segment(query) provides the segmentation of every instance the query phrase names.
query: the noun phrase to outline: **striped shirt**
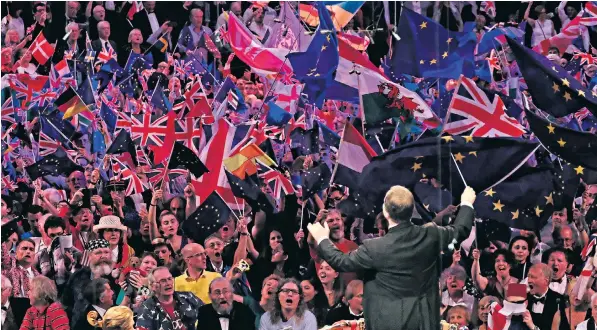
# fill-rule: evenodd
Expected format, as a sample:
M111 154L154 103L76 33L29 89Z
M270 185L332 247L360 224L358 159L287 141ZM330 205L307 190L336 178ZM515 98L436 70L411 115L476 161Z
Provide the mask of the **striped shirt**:
M45 309L40 311L35 307L28 308L23 321L20 330L69 330L69 321L66 313L59 302L54 302Z

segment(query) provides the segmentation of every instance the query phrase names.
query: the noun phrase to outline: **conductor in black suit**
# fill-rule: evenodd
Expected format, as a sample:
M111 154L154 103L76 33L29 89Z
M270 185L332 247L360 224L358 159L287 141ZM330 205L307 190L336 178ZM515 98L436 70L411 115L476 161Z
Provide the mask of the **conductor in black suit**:
M308 225L308 229L313 237L318 243L318 252L336 271L345 272L366 271L363 305L367 330L394 329L409 329L438 330L440 323L440 299L439 295L440 257L442 251L446 251L453 240L461 241L469 236L473 222L474 214L473 205L476 195L472 188L467 187L461 197L461 206L455 221L451 226L439 227L434 225L423 227L412 224L410 220L413 212L414 200L412 193L403 186L394 186L385 195L383 206L383 213L389 224L388 233L383 237L367 240L356 250L346 254L338 250L328 238L329 228L318 223Z
M246 306L240 303L233 301L234 290L229 280L221 277L213 280L209 286L209 296L213 303L204 305L199 308L197 329L230 330L253 329L255 322L255 316L251 310Z

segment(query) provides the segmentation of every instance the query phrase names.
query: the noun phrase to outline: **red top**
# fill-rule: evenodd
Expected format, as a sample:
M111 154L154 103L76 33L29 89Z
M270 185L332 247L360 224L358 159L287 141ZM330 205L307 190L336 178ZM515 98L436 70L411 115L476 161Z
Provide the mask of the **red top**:
M21 326L19 330L69 330L69 321L66 313L59 302L55 302L50 305L44 310L40 311L35 307L30 307L27 311Z

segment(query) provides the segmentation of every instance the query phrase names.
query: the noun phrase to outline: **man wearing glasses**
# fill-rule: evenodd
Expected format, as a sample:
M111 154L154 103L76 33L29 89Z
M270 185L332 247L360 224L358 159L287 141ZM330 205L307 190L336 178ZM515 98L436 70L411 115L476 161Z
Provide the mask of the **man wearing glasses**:
M144 301L138 312L139 314L136 325L136 329L147 330L195 330L198 317L198 310L204 303L191 292L175 292L175 281L167 267L158 267L151 271L148 277L149 283L153 292L153 296Z
M204 248L200 244L194 243L190 243L183 248L181 252L184 260L187 266L186 272L176 278L176 282L174 286L176 291L189 291L195 294L202 301L206 303L210 303L212 302L209 295L209 284L216 278L222 277L219 273L215 272L205 271L207 258Z

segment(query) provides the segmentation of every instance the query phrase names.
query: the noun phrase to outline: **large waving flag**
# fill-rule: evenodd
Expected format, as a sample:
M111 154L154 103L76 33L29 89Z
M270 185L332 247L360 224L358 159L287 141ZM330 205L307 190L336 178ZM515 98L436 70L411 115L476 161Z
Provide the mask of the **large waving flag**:
M366 1L320 1L328 10L333 18L334 27L339 30L346 26ZM299 4L299 14L302 20L306 23L312 26L317 26L320 22L320 17L318 14L323 6L319 6L315 7L307 4Z
M338 64L339 59L337 35L332 23L332 19L322 2L318 2L317 6L320 16L320 24L311 43L306 51L302 53L292 53L287 56L292 64L297 79L301 82L305 84L303 91L306 93L310 103L314 103L320 109L326 96L327 87L332 83Z
M509 44L527 84L530 93L536 106L556 117L563 117L567 115L578 111L584 107L588 109L595 115L597 115L597 92L588 90L577 80L572 77L565 69L555 65L543 56L521 45L512 39L508 39Z
M431 126L436 127L438 122L436 117L427 104L416 92L411 91L400 85L392 82L386 79L378 73L368 70L362 70L361 74L357 77L360 79L360 87L359 91L362 99L362 106L366 122L370 124L377 123L393 117L399 117L404 121L412 117Z
M253 33L233 14L229 16L228 27L228 36L230 45L236 56L245 63L252 68L255 72L263 74L267 76L275 77L278 73L289 79L293 71L290 63L284 59L289 53L288 49L265 48L259 41L255 39Z
M510 117L506 111L506 107L504 102L499 95L494 94L492 99L471 79L461 76L448 110L444 131L453 135L458 135L470 132L470 135L478 137L521 137L525 132L524 127L514 118Z
M468 77L474 76L474 65L473 54L476 43L476 38L473 32L455 32L449 31L431 19L418 14L403 6L398 31L401 39L395 42L391 60L391 66L394 74L404 73L419 77L451 78L456 79L462 74Z
M290 3L286 2L281 2L280 14L277 21L271 26L273 33L267 40L264 46L270 48L283 48L292 51L305 51L309 45L312 38L305 33L305 29L297 17ZM316 13L314 17L318 18Z

